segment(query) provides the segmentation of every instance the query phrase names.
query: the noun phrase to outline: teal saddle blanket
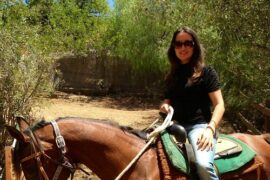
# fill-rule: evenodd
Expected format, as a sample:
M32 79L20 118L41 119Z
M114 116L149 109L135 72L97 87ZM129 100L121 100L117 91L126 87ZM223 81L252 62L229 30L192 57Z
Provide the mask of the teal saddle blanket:
M250 147L241 141L231 136L223 134L219 134L219 137L226 138L235 142L242 147L242 151L236 154L228 156L225 156L215 160L214 162L219 171L220 174L222 174L233 171L238 169L253 159L256 154L255 153ZM189 165L182 151L173 141L169 133L166 130L161 133L161 139L166 153L173 167L174 167L178 170L187 174L188 174Z

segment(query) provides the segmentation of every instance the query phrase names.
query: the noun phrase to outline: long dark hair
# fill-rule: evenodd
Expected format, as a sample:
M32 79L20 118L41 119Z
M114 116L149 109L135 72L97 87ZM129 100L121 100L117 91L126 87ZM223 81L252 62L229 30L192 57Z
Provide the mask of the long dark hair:
M195 32L191 28L187 27L180 27L182 28L178 28L174 33L171 41L170 46L167 53L169 61L171 65L170 71L167 76L166 79L167 83L171 82L176 72L178 66L182 65L181 64L180 60L177 57L175 53L175 49L174 44L176 37L179 33L183 32L187 33L192 36L192 40L194 41L194 47L193 54L189 63L190 66L192 70L192 74L190 78L189 77L189 82L192 83L196 82L196 81L202 74L203 67L205 66L204 59L204 50L202 46L199 41L199 39Z

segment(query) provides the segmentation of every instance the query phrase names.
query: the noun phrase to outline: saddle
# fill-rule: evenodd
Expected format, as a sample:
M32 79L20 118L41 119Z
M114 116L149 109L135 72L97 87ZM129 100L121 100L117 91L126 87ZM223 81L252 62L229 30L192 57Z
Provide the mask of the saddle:
M187 175L195 169L195 163L196 165L194 154L190 144L186 143L186 134L185 129L181 126L177 124L174 124L161 133L160 137L165 153L171 164L174 168L183 173ZM217 169L219 174L221 175L228 172L234 171L240 168L252 160L255 156L255 152L251 148L241 141L228 135L223 134L219 134L217 143L216 148L216 152L215 159L214 163Z

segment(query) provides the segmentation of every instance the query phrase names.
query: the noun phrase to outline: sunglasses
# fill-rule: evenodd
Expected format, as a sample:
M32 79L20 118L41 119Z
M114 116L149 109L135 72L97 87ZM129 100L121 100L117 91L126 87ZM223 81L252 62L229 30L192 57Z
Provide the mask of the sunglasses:
M191 48L192 47L194 46L194 41L190 40L187 40L183 42L181 41L175 41L173 44L175 48L181 48L182 46Z

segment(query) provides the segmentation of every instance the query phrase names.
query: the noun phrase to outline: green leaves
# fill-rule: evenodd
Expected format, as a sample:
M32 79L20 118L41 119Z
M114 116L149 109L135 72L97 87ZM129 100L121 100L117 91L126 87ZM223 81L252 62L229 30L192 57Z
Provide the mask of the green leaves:
M159 87L164 75L169 67L166 53L170 43L173 32L180 26L189 26L197 32L206 51L206 62L216 68L223 84L224 97L229 100L227 107L245 107L249 102L256 101L260 102L270 98L269 59L270 47L269 36L269 4L267 0L244 1L240 0L236 2L232 0L226 1L210 1L202 0L198 1L192 0L188 1L180 0L143 0L115 0L115 8L110 10L105 0L94 1L76 0L31 0L29 6L17 0L10 3L1 2L1 19L0 24L3 31L12 32L12 36L18 47L30 47L36 49L32 53L49 59L53 55L62 55L66 53L85 55L90 51L94 51L101 57L112 56L128 61L132 66L132 74L134 82L144 84L149 90L151 85Z
M146 79L148 73L164 73L168 68L166 53L174 30L180 26L189 26L197 31L202 43L206 49L206 63L214 66L219 73L228 109L236 109L246 107L251 102L261 102L270 98L269 67L269 45L269 13L270 5L266 0L248 1L203 1L188 1L178 0L164 1L160 0L156 1L145 1L133 0L127 1L117 0L114 12L111 17L112 21L108 32L110 35L107 40L111 46L110 53L128 60L132 63L135 72L135 76L142 73Z
M71 0L59 1L31 0L29 4L27 5L21 2L14 3L14 5L8 6L1 12L6 19L3 23L3 28L7 29L8 27L15 28L21 25L20 29L18 29L18 34L24 33L23 27L28 27L34 30L36 34L35 38L32 37L29 41L41 49L46 51L46 53L61 53L71 52L75 54L87 54L89 50L89 46L94 49L95 45L95 41L99 41L99 30L103 28L104 24L104 19L109 10L106 0L97 1Z
M248 106L251 102L263 102L270 98L269 90L270 90L269 78L268 78L270 70L269 57L270 48L269 43L269 32L267 24L270 24L268 15L265 15L267 11L269 15L269 3L266 1L236 1L222 1L209 3L208 5L212 3L213 18L220 37L220 45L218 54L215 55L217 61L214 64L219 67L223 80L227 84L224 87L225 98L231 99L228 103L232 110L235 107L239 107L243 108ZM232 99L235 103L230 103Z

